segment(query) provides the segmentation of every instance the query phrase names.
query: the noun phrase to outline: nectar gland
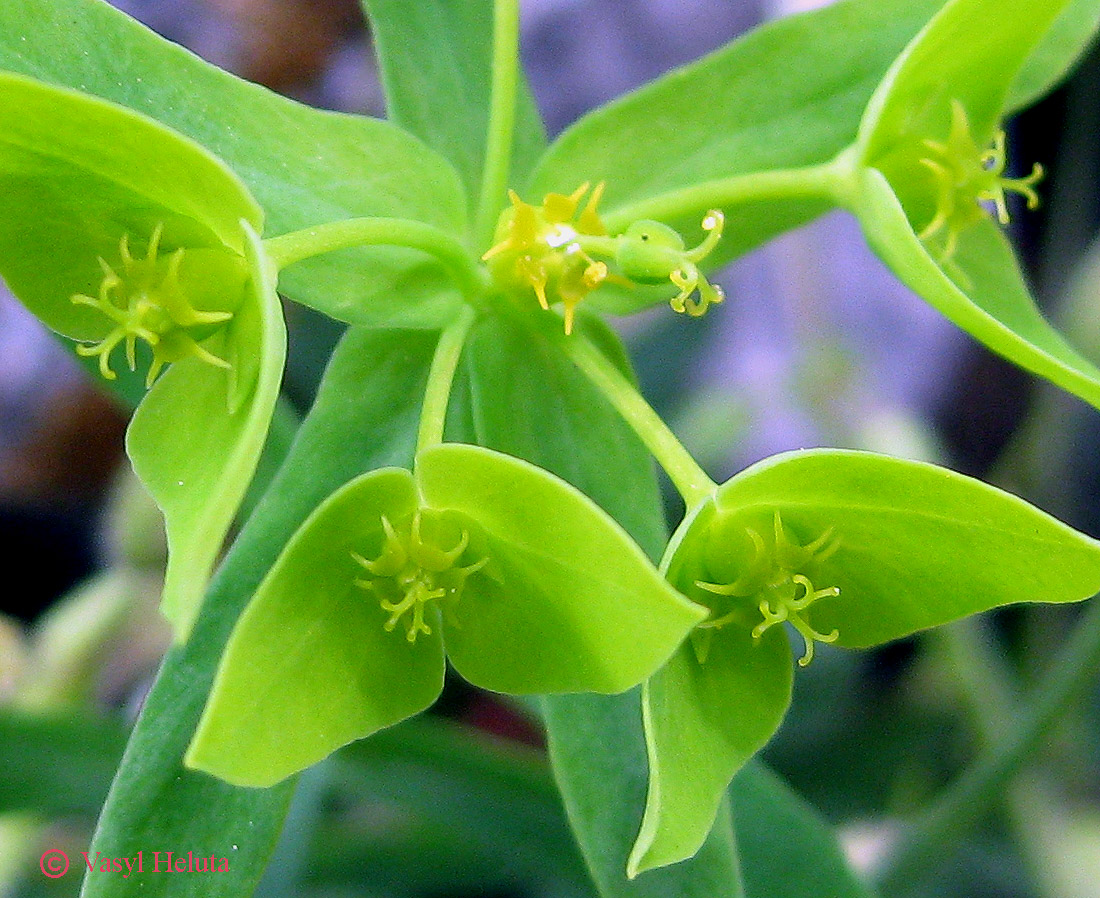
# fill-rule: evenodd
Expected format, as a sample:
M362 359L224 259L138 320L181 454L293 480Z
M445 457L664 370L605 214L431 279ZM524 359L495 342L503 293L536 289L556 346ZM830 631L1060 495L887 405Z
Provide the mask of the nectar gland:
M819 632L806 620L804 613L818 600L840 596L839 587L816 589L804 572L810 564L826 560L840 547L831 527L806 546L791 540L782 524L780 513L776 509L773 519L774 540L770 549L757 529L746 527L746 533L753 546L753 557L746 571L731 583L723 585L696 580L696 586L717 595L752 599L763 619L750 631L754 640L759 640L773 625L788 621L804 639L805 652L798 662L803 668L813 660L815 642L832 643L840 636L836 629L828 633ZM705 663L713 631L745 618L745 608L737 607L726 614L703 622L692 635L697 658L700 663Z
M636 220L621 234L610 237L596 210L605 186L599 183L580 207L590 187L587 181L570 194L547 193L539 207L525 202L513 191L509 191L511 206L503 211L496 228L495 243L482 257L498 285L508 289L531 288L543 310L560 301L563 306L566 334L572 333L576 306L591 292L608 282L630 287L670 283L680 291L669 303L675 311L697 317L725 298L721 288L709 283L697 265L712 252L722 236L724 217L719 210L708 211L701 224L705 237L695 248L687 249L681 235L666 225L652 220Z
M93 344L76 346L76 352L85 357L99 356L99 371L105 379L112 380L117 376L110 366L110 355L120 343L124 344L127 363L132 372L136 367L136 343L139 338L152 347L153 359L146 378L146 386L151 387L157 376L166 364L192 356L218 368L229 369L231 364L202 347L199 343L227 323L234 315L228 311L203 311L195 309L187 297L180 281L180 272L186 250L180 247L165 259L158 257L163 226L159 223L152 231L144 258L135 258L130 248L128 234L123 235L119 244L120 265L114 267L100 256L99 263L104 275L96 297L77 293L70 298L73 303L95 308L115 325L102 340Z
M414 643L420 633L431 635L432 629L425 618L425 607L432 602L457 602L469 576L482 569L488 562L488 556L464 567L456 564L469 546L469 533L463 529L457 542L450 550L441 549L422 535L422 513L417 511L397 529L385 515L380 518L385 539L378 557L371 560L353 552L352 557L367 571L368 579L354 579L356 585L375 593L381 608L388 616L382 627L387 632L392 632L403 618L407 642Z

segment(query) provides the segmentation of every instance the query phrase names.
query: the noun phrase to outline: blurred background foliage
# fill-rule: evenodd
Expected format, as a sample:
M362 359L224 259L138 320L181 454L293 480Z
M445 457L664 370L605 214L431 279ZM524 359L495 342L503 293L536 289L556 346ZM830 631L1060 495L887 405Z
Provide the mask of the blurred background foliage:
M1100 535L1100 421L1094 410L987 353L897 283L868 252L853 221L836 212L737 261L720 277L730 300L699 321L657 310L620 323L646 393L708 470L718 480L773 452L817 445L865 448L940 462L1013 490L1092 535ZM44 847L64 847L78 863L142 696L169 636L155 609L164 550L157 514L127 472L121 447L126 417L12 298L0 294L0 563L7 572L0 611L0 893L24 896L74 895L79 870L50 881L34 865ZM432 714L348 748L304 776L275 859L258 893L265 896L591 896L542 752L539 728L523 710L454 682ZM764 757L832 822L857 865L872 866L904 819L922 808L1012 722L1014 704L1059 655L1080 609L1026 606L870 653L829 652L797 677L794 708ZM1100 688L1095 683L1025 769L940 862L909 883L907 895L978 898L1089 898L1100 895ZM588 109L726 42L763 19L816 4L786 0L524 0L523 56L551 135ZM1017 216L1012 229L1040 303L1087 355L1100 363L1100 246L1092 245L1100 212L1100 54L1092 52L1065 86L1014 121L1010 146L1024 171L1036 160L1047 170L1040 211ZM236 73L318 106L381 115L385 110L357 0L119 0L118 5L156 30ZM340 328L312 312L293 306L286 395L301 412L307 407Z

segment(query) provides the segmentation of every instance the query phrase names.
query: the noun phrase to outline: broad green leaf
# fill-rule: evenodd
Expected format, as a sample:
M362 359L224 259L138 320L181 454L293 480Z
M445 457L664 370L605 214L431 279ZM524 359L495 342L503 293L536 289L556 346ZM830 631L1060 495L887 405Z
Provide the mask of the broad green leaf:
M481 444L525 458L573 483L617 519L653 558L660 554L666 535L652 463L644 447L609 403L554 346L539 324L509 319L480 322L470 337L465 361L469 374L474 431ZM585 695L547 696L541 700L554 771L574 831L601 895L607 898L738 898L741 894L732 824L727 813L699 854L685 863L629 881L626 876L627 858L641 818L646 785L646 760L641 721L640 690L615 696ZM580 314L575 339L588 338L630 375L629 365L618 338L595 319Z
M131 354L138 334L155 347L150 377L167 361L173 364L142 403L127 437L135 468L166 514L171 552L162 607L181 639L186 637L213 564L257 462L278 392L285 353L285 333L273 279L253 231L263 215L244 187L224 166L193 142L124 107L15 75L0 73L0 219L0 269L17 295L49 325L69 336L99 343L99 370L113 378L112 355ZM136 311L152 303L175 318L172 327L161 330L160 320ZM191 326L182 314L220 314L230 320ZM171 348L181 338L192 348Z
M869 244L898 277L960 327L998 353L1100 408L1100 370L1067 344L1041 314L1027 288L1015 257L1004 235L992 221L982 222L960 235L957 253L948 271L954 272L954 280L935 262L915 232L905 212L884 176L875 169L866 169L861 179L861 198L856 211Z
M102 803L126 742L126 729L120 721L84 711L30 712L7 707L0 715L0 813L31 811L45 815L80 814L94 815Z
M469 579L446 627L446 649L457 670L474 684L499 691L517 693L595 692L616 693L636 685L660 666L705 613L673 591L623 529L577 489L529 463L477 446L445 443L420 453L415 472L426 507L458 514L475 525L470 534L471 549L489 559L483 571Z
M1100 590L1100 544L1013 496L943 468L865 453L817 450L779 455L755 465L723 485L673 539L665 565L671 582L696 601L710 600L716 628L699 630L669 665L648 682L644 696L651 776L646 815L632 858L632 870L671 863L694 852L705 836L730 778L779 726L790 699L791 656L785 637L774 624L789 618L805 641L804 662L810 660L814 640L854 647L875 645L1011 602L1076 602Z
M1053 0L1039 4L1029 0L1010 0L1007 4L990 0L950 0L897 59L876 90L861 121L856 153L859 163L881 170L918 229L933 223L936 212L955 214L955 206L978 204L978 193L964 194L968 188L963 173L974 167L989 168L995 163L977 159L990 143L1000 125L1011 84L1051 23L1070 0ZM958 188L948 196L951 206L945 209L939 175L956 174ZM943 253L945 261L951 254L951 242L959 231L953 223L945 221L948 242ZM971 146L955 146L951 143L960 124ZM961 166L957 174L943 166ZM944 147L943 154L934 150L937 143Z
M779 725L790 702L792 683L791 650L782 633L775 632L755 646L747 631L729 630L714 635L706 664L699 664L690 645L681 647L666 665L643 688L643 710L646 727L650 782L643 821L627 867L631 876L694 856L706 840L715 820L727 784L741 765L763 747Z
M450 164L410 135L387 122L314 110L233 77L159 37L101 0L23 0L0 4L0 70L18 72L129 106L188 136L219 156L236 172L265 210L268 237L339 219L366 216L413 218L459 234L466 226L465 199L459 177ZM439 270L423 252L376 247L342 251L300 263L286 271L279 286L290 297L346 321L374 324L379 309L392 321L394 292L417 271ZM403 305L420 327L425 314L415 303ZM434 293L421 293L421 302L435 304ZM368 284L361 277L364 270L372 272Z
M270 786L318 761L343 745L427 708L442 691L444 669L442 634L437 630L410 643L397 634L385 632L375 597L355 582L364 574L353 553L374 557L383 540L383 517L395 522L417 510L417 497L412 475L402 468L384 468L356 478L324 501L297 532L263 582L233 632L213 686L211 697L184 762L237 785Z
M440 694L444 674L444 643L458 671L477 685L508 692L619 691L637 684L659 666L704 613L670 588L640 550L603 512L569 485L527 463L480 447L446 444L421 452L414 475L398 467L367 473L338 490L302 525L261 585L233 632L186 763L236 784L267 787L321 759L339 747L423 710Z
M743 894L733 822L727 805L723 805L703 847L690 860L629 879L626 874L628 853L635 838L644 803L647 773L639 689L617 696L577 695L543 698L543 713L547 728L551 762L572 825L602 898L741 898Z
M979 146L984 146L1000 122L1011 85L1040 39L1071 0L950 0L896 60L876 90L860 125L861 158L872 163L898 151L909 157L909 146L928 136L940 140L949 126L952 100L962 103Z
M280 550L305 518L331 492L364 471L385 465L411 465L421 396L436 338L430 334L351 330L333 357L316 402L271 489L241 534L215 580L188 644L171 649L145 703L89 849L114 857L132 853L134 845L186 845L197 854L232 856L231 873L215 877L170 877L151 875L89 878L84 885L84 898L147 896L238 898L254 889L279 833L293 786L289 783L267 790L239 788L182 766L182 757L195 728L231 628Z
M259 230L264 215L239 180L219 161L196 144L152 120L120 106L20 76L0 72L0 273L20 300L50 327L69 337L90 341L103 339L115 324L100 311L71 301L76 293L96 297L105 276L100 259L121 270L119 259L120 240L128 238L136 255L158 225L163 229L160 244L166 254L182 247L230 275L217 301L230 310L240 303L241 272L233 270L232 259L243 255L245 240L240 224L242 218Z
M372 809L372 819L394 821L359 833L347 832L338 846L318 838L308 864L310 885L355 885L367 881L400 882L408 892L468 890L480 894L497 887L533 893L591 897L595 892L574 840L544 754L433 715L423 715L346 747L335 755L326 770L332 790L346 803L350 795ZM426 849L431 851L432 865L423 864Z
M827 895L831 898L871 898L872 892L851 869L831 827L779 777L759 762L751 762L740 771L729 788L747 898L805 898L809 895Z
M690 858L706 840L727 787L737 770L768 741L782 720L792 697L792 656L785 635L776 628L754 642L747 628L728 627L717 630L697 631L643 687L643 710L649 766L649 785L644 818L629 860L630 875ZM662 566L670 582L686 594L709 605L714 598L695 584L714 577L706 568L708 537L716 525L716 506L709 500L689 517L674 535ZM707 642L696 642L702 634Z
M245 298L231 323L226 344L233 367L227 389L241 397L226 409L227 378L200 359L189 358L173 364L140 405L127 432L127 450L136 472L164 513L170 549L161 609L172 623L178 641L187 639L212 569L258 463L279 393L286 351L286 331L275 283L277 275L264 256L260 239L246 226L250 277Z
M447 0L424 0L412 4L398 0L362 0L370 23L390 120L408 130L449 160L461 175L471 209L478 198L484 161L490 94L494 3L489 0L468 0L458 3ZM537 109L522 77L517 102L512 184L523 182L545 145L545 134Z
M554 344L561 323L541 317L532 304L532 316L525 320L500 316L486 317L476 323L467 341L463 363L471 380L473 432L479 444L533 462L578 487L605 510L614 509L616 519L652 557L658 556L667 536L654 477L654 466L644 446L608 402ZM624 370L630 370L621 342L596 316L579 315L577 337L591 339ZM578 447L598 434L599 451L594 458Z
M568 192L584 181L608 183L602 209L610 217L654 201L676 208L676 215L658 216L692 240L706 211L717 203L711 182L737 175L825 163L854 140L864 107L894 58L942 4L942 0L848 0L818 11L794 16L761 27L720 50L582 118L551 145L523 194L532 199L552 190ZM816 216L832 205L825 199L799 199L725 207L727 232L708 265L716 265Z
M1070 0L1054 23L1043 35L1013 82L1008 95L1007 107L1010 112L1029 106L1057 85L1080 59L1094 39L1100 22L1100 2L1096 0Z
M1035 308L1010 249L979 206L979 200L998 200L1001 221L1008 221L1003 192L1018 190L1037 202L1029 187L1038 173L1020 183L1003 178L1003 146L982 156L998 128L1012 83L1028 59L1038 43L1062 11L1070 12L1069 0L1037 4L1028 0L951 0L909 46L879 86L862 122L856 153L863 168L856 171L850 202L872 247L905 283L991 349L1096 405L1100 396L1100 372L1064 342Z
M815 450L780 455L755 465L719 488L719 517L710 535L711 582L728 582L732 570L715 568L726 549L743 540L746 525L762 530L777 510L784 524L804 545L830 529L835 551L822 553L811 570L814 587L839 587L839 597L818 600L802 614L818 633L839 630L838 645L856 647L876 645L996 607L1017 602L1074 602L1100 591L1100 544L1018 498L981 482L936 466L859 452Z

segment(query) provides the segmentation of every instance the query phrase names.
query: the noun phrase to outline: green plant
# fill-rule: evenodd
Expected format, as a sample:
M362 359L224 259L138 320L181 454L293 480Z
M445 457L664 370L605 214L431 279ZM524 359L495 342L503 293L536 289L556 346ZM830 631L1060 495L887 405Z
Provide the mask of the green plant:
M598 313L628 314L663 302L695 318L725 299L706 272L834 206L854 213L873 248L909 286L991 349L1099 407L1100 371L1070 347L1037 311L1002 229L1012 191L1034 206L1038 176L1007 178L1002 120L1058 83L1093 34L1100 4L1079 0L854 0L764 27L705 59L587 116L548 147L517 67L517 2L367 2L390 106L388 122L316 112L234 79L164 42L96 0L17 0L0 9L0 272L17 296L125 396L139 400L127 443L135 470L165 513L170 549L163 604L176 636L114 781L90 852L111 859L154 844L237 851L217 884L88 872L84 893L249 893L270 855L298 773L336 750L426 709L441 692L446 657L470 683L507 694L537 695L559 789L597 888L604 894L797 894L798 885L770 885L752 828L782 819L806 869L824 871L822 893L857 894L862 889L810 814L749 760L777 730L790 702L794 658L782 622L793 624L809 664L817 642L866 648L1013 602L1076 602L1100 591L1100 544L1004 491L938 467L865 453L816 450L775 457L716 485L636 390L625 353ZM350 325L291 449L212 580L209 575L258 463L276 402L286 342L276 291ZM684 499L688 513L667 541L650 456ZM1089 675L1089 642L1069 662L1072 684ZM1031 718L1033 736L1056 715L1058 703ZM117 373L119 347L135 379Z

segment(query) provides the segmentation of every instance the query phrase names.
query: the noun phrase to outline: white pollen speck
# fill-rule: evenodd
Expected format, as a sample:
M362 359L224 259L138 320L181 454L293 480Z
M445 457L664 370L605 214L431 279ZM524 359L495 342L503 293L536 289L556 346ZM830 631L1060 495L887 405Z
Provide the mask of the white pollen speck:
M577 231L568 225L558 224L544 237L546 244L552 248L559 248L575 240L577 236Z

